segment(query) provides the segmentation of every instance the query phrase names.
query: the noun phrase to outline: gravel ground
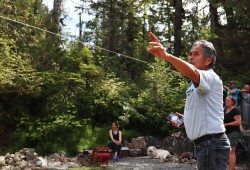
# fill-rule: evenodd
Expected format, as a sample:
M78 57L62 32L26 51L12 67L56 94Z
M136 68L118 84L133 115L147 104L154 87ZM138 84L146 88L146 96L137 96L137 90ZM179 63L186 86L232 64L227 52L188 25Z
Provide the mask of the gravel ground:
M146 157L123 157L125 158L121 158L120 161L116 162L112 161L109 162L109 167L118 170L142 170L140 169L149 170L191 170L195 170L196 168L196 164L185 164L175 163L165 162L158 159L153 159Z
M108 167L112 169L119 170L197 170L196 165L197 164L183 163L177 163L165 162L158 159L153 159L146 157L123 157L125 158L121 158L119 162L109 161ZM237 165L237 170L250 170L250 167L246 167L246 165L242 164L244 165Z

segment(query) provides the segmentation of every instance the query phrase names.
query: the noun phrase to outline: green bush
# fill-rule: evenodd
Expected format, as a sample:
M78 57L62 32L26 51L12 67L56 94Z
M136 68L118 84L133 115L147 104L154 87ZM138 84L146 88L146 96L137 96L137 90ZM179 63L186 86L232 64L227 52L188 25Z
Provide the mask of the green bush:
M91 127L91 125L87 125L83 134L82 137L77 145L77 149L80 150L89 149L93 149L97 147L106 147L108 143L109 138L108 137L108 126L100 127Z

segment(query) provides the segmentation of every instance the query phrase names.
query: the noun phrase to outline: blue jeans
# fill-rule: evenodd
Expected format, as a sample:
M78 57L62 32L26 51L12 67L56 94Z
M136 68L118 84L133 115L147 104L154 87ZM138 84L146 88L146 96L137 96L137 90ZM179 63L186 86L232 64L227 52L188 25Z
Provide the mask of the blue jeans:
M214 138L210 140L205 141L195 146L195 154L197 158L197 166L199 170L226 170L229 159L230 151L230 143L226 135L223 135L219 138Z

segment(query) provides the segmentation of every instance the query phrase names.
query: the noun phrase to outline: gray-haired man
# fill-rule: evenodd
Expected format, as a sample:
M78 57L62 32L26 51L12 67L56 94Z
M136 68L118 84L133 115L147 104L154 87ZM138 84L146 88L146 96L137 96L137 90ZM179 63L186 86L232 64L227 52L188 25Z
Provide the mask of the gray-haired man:
M159 58L167 61L173 65L178 71L191 80L191 82L186 92L186 102L184 112L184 124L188 137L194 142L197 159L197 165L199 170L226 170L230 152L230 146L229 141L225 133L225 129L223 121L224 117L223 108L223 84L218 75L212 69L216 59L216 52L211 42L203 40L194 42L189 55L189 62L186 62L168 53L153 33L150 33L149 36L151 40L150 44L152 48L147 49L148 52ZM176 113L179 117L183 117L183 115ZM173 125L177 127L177 124L173 123Z

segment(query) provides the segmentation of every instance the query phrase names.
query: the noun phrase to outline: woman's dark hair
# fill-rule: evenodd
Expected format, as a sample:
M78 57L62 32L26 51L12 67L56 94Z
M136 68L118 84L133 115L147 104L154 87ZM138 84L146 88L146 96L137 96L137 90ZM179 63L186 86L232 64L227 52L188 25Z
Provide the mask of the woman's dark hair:
M114 123L115 124L117 128L119 128L119 124L118 121L114 121L113 123L112 121L112 125Z
M230 96L229 97L231 100L234 106L236 103L236 99L234 97Z

